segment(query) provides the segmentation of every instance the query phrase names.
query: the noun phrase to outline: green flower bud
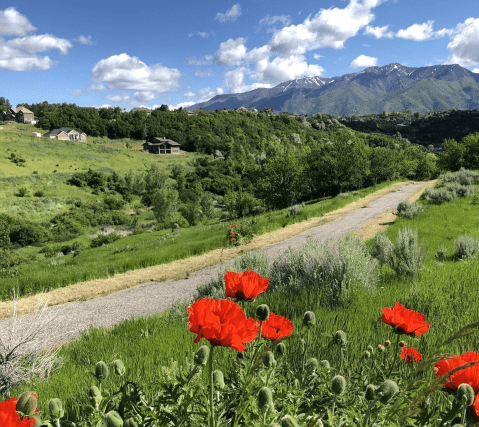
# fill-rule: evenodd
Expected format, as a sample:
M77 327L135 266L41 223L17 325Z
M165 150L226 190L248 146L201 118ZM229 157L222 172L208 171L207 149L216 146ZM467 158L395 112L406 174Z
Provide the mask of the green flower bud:
M27 391L22 393L19 398L16 405L16 411L21 412L23 415L28 416L33 415L33 413L37 408L37 399L36 394L32 391Z
M328 360L322 360L320 363L321 368L324 369L330 369L330 365Z
M277 364L274 356L274 354L270 351L269 350L263 358L263 363L266 368L269 368Z
M95 369L95 375L98 379L103 380L104 380L108 377L109 371L108 367L105 362L101 361L97 363Z
M102 399L101 393L97 386L92 386L89 391L89 399L97 405L99 405Z
M51 414L51 418L55 420L62 418L64 415L64 410L63 405L60 399L56 398L51 398L48 404L50 413Z
M261 409L269 408L273 408L273 400L272 391L269 387L264 387L260 389L258 396L258 407Z
M315 358L311 358L307 360L305 364L305 371L311 373L315 371L316 371L319 366L319 363L317 359Z
M372 384L369 384L366 389L366 391L365 396L368 401L374 400L375 399L376 391L376 386Z
M336 332L334 338L334 342L339 345L344 346L347 344L346 335L344 331L339 330L339 331Z
M303 321L303 326L308 327L315 325L316 321L315 315L313 312L309 311L308 311L304 314Z
M343 393L345 389L346 383L346 381L344 377L340 375L336 375L332 380L332 390L334 394L339 395Z
M370 345L368 345L367 350L368 351L369 351L372 356L374 354L374 350L372 346Z
M380 352L384 352L385 350L385 346L381 344L378 345L378 349Z
M124 421L123 426L124 427L138 427L138 423L132 415L127 415Z
M363 358L370 358L371 356L371 355L370 351L366 350L363 354Z
M281 427L299 427L299 425L295 418L289 415L286 415L282 418L281 423Z
M391 380L387 380L381 384L376 390L376 395L379 400L383 403L387 403L398 391L398 388L397 383Z
M277 354L277 355L282 356L284 355L286 351L286 347L284 343L282 341L275 346L275 350Z
M399 344L401 348L406 346L406 341L401 341Z
M222 389L225 387L224 376L221 370L215 370L213 373L213 379L215 386L216 386L221 389Z
M202 345L195 354L194 357L194 363L197 365L201 365L205 366L207 363L209 357L210 349L207 345Z
M269 317L270 311L269 307L265 304L262 304L258 306L256 310L256 314L257 318L261 321L267 321Z
M462 405L465 406L469 406L473 404L474 400L474 391L472 387L467 383L463 383L459 385L459 386L456 393L456 401Z
M120 376L124 375L125 371L125 367L122 361L118 359L114 361L114 368L115 374L119 375Z
M40 415L36 414L30 417L30 419L34 419L35 421L33 427L39 427L43 424L41 419Z
M121 417L118 413L118 412L113 410L106 414L105 419L108 427L123 427L123 421Z
M386 340L384 344L386 347L388 346L392 346L390 345L392 344L390 340Z

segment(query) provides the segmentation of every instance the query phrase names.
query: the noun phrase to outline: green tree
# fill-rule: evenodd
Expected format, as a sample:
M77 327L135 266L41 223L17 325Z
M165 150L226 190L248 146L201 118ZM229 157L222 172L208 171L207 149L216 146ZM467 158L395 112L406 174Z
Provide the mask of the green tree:
M152 205L152 210L155 216L156 221L160 225L165 225L168 219L176 212L178 200L178 193L171 184L165 184L160 188L158 188L151 192L150 198Z
M459 144L455 139L445 139L442 145L443 151L439 154L438 165L439 169L445 171L457 171L463 166L465 150L464 146Z

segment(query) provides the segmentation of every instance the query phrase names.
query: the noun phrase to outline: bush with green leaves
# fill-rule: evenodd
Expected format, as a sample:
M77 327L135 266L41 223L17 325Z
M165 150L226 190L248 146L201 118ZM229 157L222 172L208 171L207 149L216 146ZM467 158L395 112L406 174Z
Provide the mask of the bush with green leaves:
M400 202L397 207L397 211L396 215L400 217L404 217L410 219L411 219L417 216L424 211L424 207L415 203L412 203L407 200Z
M116 241L122 238L122 236L118 233L112 232L114 233L104 234L100 234L95 238L92 239L90 243L90 247L92 248L101 247L99 246L107 245Z
M457 250L456 255L459 259L470 258L474 258L479 250L479 240L471 236L464 235L459 237L455 241L456 248Z
M24 197L28 196L28 189L25 187L20 187L15 194L18 197Z
M421 268L425 257L424 248L419 244L417 231L414 231L408 228L398 231L397 242L391 254L389 262L392 269L399 275L406 275L414 278L420 275Z
M434 188L426 188L421 197L425 200L436 204L440 204L444 202L450 202L455 199L457 193L449 191L445 188L432 189Z
M382 232L378 232L375 236L375 244L372 251L374 257L378 260L381 267L386 264L388 264L391 258L392 253L394 249L394 246L387 236Z
M103 203L104 205L107 210L120 210L124 207L125 203L125 201L121 199L114 196L108 195L103 198Z
M303 210L305 206L305 204L303 201L301 204L297 204L289 207L287 212L286 217L296 216L300 214Z

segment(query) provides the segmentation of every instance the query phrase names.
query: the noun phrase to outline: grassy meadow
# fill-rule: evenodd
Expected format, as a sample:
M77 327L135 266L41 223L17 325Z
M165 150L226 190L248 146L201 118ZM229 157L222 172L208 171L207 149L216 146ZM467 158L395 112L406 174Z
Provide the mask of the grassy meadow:
M360 425L369 403L364 397L366 384L380 384L385 378L380 366L395 350L396 335L391 332L391 327L381 322L381 307L394 307L397 301L407 308L421 312L431 324L430 330L417 338L401 337L427 359L452 335L461 328L478 320L479 290L477 282L479 263L476 259L455 259L455 239L462 235L478 236L477 222L479 207L472 195L441 204L421 200L417 203L426 209L414 219L399 218L384 232L394 243L401 229L417 230L420 244L424 247L425 257L420 277L412 278L396 274L388 264L376 269L372 292L362 287L352 287L347 302L339 305L330 304L325 300L320 281L315 286L301 287L300 278L293 278L299 286L269 286L275 289L258 296L254 302L244 304L247 316L254 316L258 305L267 304L272 312L291 318L295 328L294 335L285 341L289 368L280 372L287 375L301 365L302 339L307 339L306 332L301 326L303 314L309 310L315 312L317 323L312 329L306 356L329 361L331 368L329 372L318 369L314 392L309 403L304 403L315 415L328 413L323 420L324 425ZM110 368L115 359L122 359L126 368L126 379L143 386L147 401L151 401L164 384L173 384L176 377L192 368L192 356L204 341L194 345L195 334L189 332L186 317L187 302L182 302L169 312L150 317L125 321L109 330L94 328L82 334L81 338L60 350L59 355L64 358L64 365L45 382L41 381L16 387L11 391L11 396L19 396L23 391L34 390L38 395L38 408L47 408L49 399L56 397L61 399L65 407L65 419L77 422L82 419L82 405L88 405L88 389L95 383L88 373L94 371L96 363L103 359ZM225 372L226 385L236 384L232 369L236 364L236 352L227 347L215 347L214 367ZM434 378L432 367L419 371L399 360L399 371L394 373L400 391L409 396L405 389L410 379L424 380ZM440 391L435 391L425 406L436 409L427 425L439 426L438 416L450 410L451 397ZM263 259L245 254L231 266L231 270L242 271L249 268L263 275L274 276ZM479 348L479 339L475 334L455 340L439 349L443 353L458 354ZM331 378L339 373L344 376L347 384L345 394L335 397L337 416L329 413L333 398L330 387ZM406 423L384 422L385 413L392 407L388 403L374 413L378 421L373 426L426 425L417 419ZM344 350L333 344L332 337L337 330L345 331L348 340ZM107 390L117 390L120 379L112 373L101 384ZM293 404L280 403L286 392L278 388L275 395L275 405L280 408L299 408ZM207 368L194 380L206 388L208 383ZM377 348L388 339L394 344L383 355ZM440 260L435 255L444 244L448 255ZM370 360L365 362L364 353L370 345L374 350ZM327 201L338 207L349 199ZM305 217L313 215L311 204L304 209ZM252 413L260 412L255 402L250 404ZM346 357L344 367L340 369L340 357ZM373 239L365 243L367 247L374 247ZM376 367L369 368L371 359Z

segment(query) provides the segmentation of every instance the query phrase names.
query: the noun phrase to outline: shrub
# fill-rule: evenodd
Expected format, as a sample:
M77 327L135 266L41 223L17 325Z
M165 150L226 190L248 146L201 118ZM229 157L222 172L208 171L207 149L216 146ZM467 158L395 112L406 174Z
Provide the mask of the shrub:
M44 192L41 190L37 190L34 194L35 197L44 197Z
M105 234L101 234L91 240L90 245L91 248L94 248L109 244L114 242L122 238L123 237L119 234L114 232L115 233Z
M283 286L293 291L299 290L303 288L320 289L322 296L322 301L331 306L348 300L350 290L356 286L372 289L376 280L376 271L377 262L370 254L363 240L346 238L336 241L329 241L320 247L316 240L311 240L304 244L299 250L294 252L290 248L285 254L274 261L270 277L270 290Z
M479 249L479 242L476 238L466 235L458 237L455 241L457 250L456 255L459 259L468 258L474 258Z
M452 183L460 181L456 174L450 173L452 172L448 172L440 176L443 186L444 185L448 183Z
M20 187L15 194L18 197L26 197L28 194L28 189L25 187Z
M444 245L442 245L436 253L435 256L437 258L440 260L442 260L446 259L447 255L447 247Z
M413 231L407 228L406 229L398 231L397 243L391 254L390 264L394 271L399 275L406 275L411 277L415 277L419 276L425 256L423 247L419 245L417 231Z
M117 198L113 196L105 196L103 199L103 203L106 209L111 210L119 210L123 208L125 204L125 201L121 199Z
M305 205L304 202L303 203L294 205L289 207L287 212L286 217L296 216L300 214L303 210Z
M440 204L444 202L448 202L453 201L456 196L456 191L449 191L445 188L434 189L430 188L426 188L424 192L421 197L427 201L432 202L436 204Z
M114 225L128 225L132 223L132 219L130 215L123 211L112 211L111 214L111 223Z
M457 194L461 197L466 197L470 196L476 192L476 187L473 185L463 185L458 189Z
M412 203L407 200L400 202L397 207L397 216L404 217L410 219L414 218L415 217L424 211L424 207L421 206L415 203Z
M236 234L236 240L237 244L244 243L248 242L252 240L255 234L256 228L255 229L256 220L252 219L248 221L243 220L243 221L237 223L235 230Z
M383 233L377 233L375 236L375 245L373 249L373 255L379 262L381 267L386 264L390 262L391 256L394 249L394 246L387 236Z

